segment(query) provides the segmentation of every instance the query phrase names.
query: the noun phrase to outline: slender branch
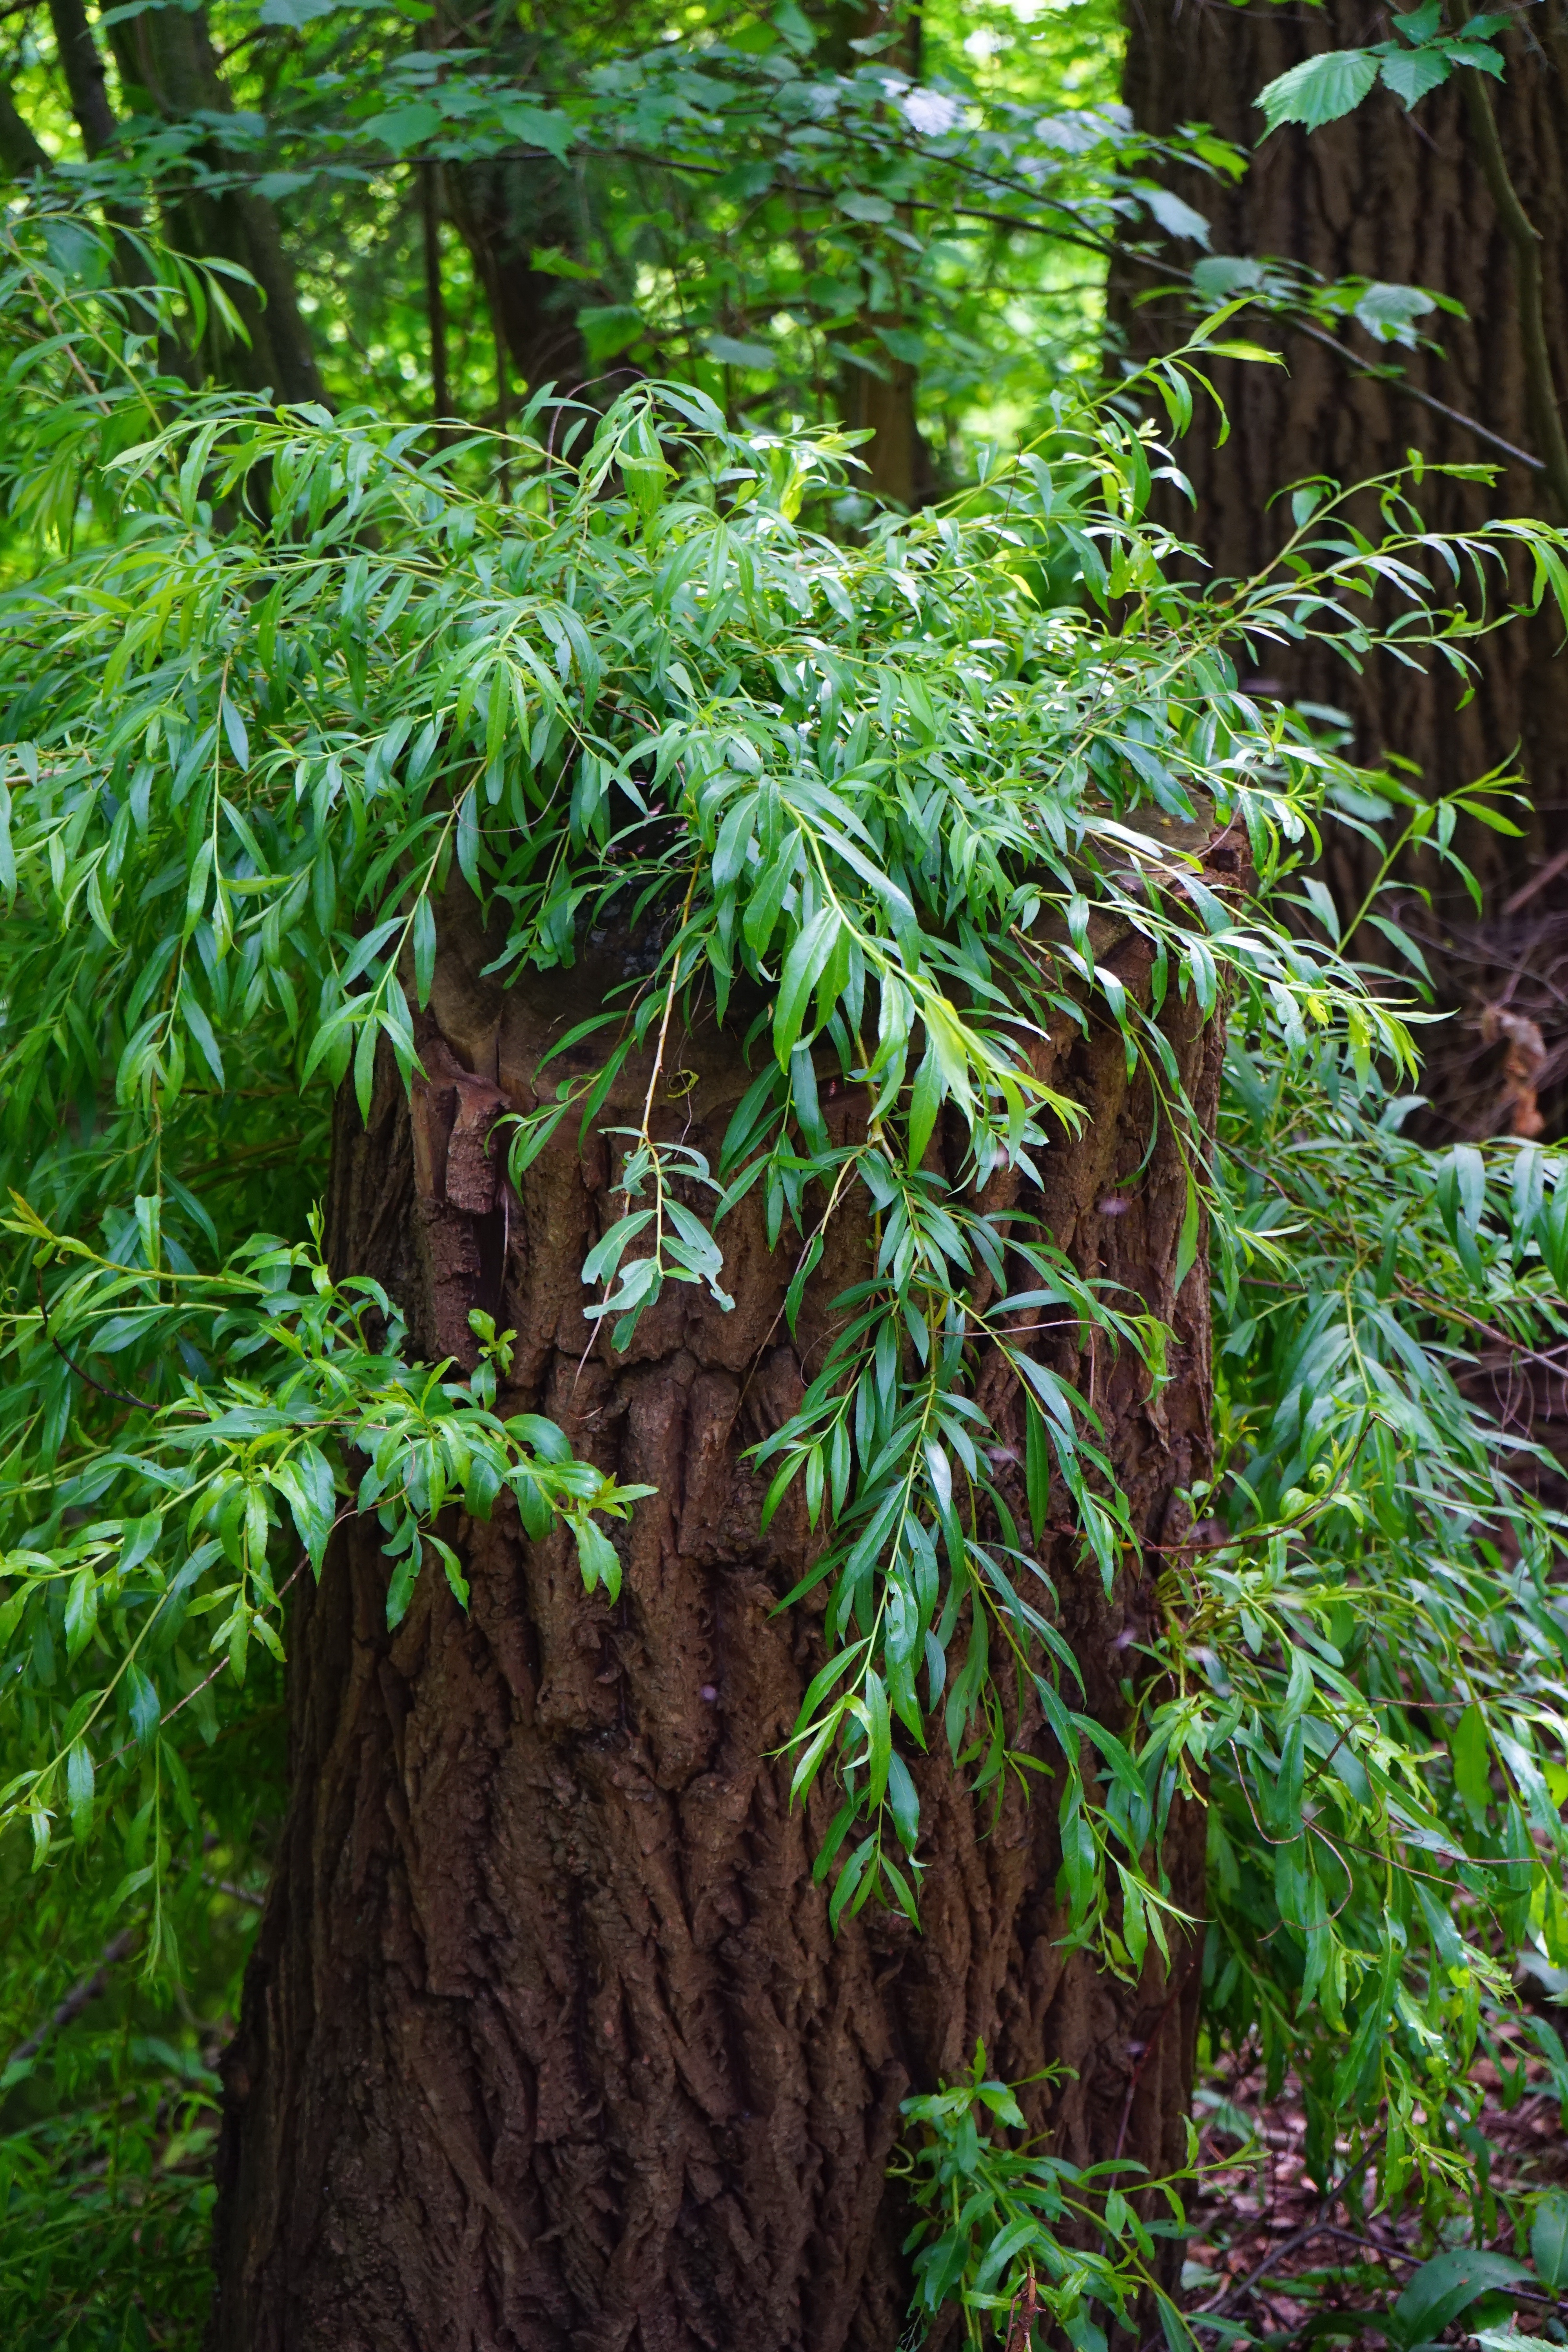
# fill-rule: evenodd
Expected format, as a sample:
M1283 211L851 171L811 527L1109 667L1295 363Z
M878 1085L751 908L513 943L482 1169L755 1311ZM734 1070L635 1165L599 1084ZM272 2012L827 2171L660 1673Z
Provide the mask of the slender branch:
M150 1411L153 1409L145 1400L108 1386L95 1379L72 1360L49 1328L47 1308L44 1295L40 1274L35 1273L43 1335L70 1372L97 1392L140 1411Z
M1424 1310L1442 1318L1458 1321L1517 1360L1535 1365L1561 1379L1566 1367L1552 1356L1531 1348L1504 1330L1474 1316L1450 1302L1436 1299L1400 1276L1397 1285L1403 1295Z
M1547 473L1545 462L1412 382L1405 374L1365 365L1334 336L1301 319L1286 319L1285 326L1326 348L1346 363L1449 420L1537 474Z
M162 1715L159 1726L160 1729L229 1670L229 1659L226 1657ZM276 1600L280 1603L309 1564L309 1556L301 1557L292 1571L277 1591ZM140 1743L133 1739L124 1743L107 1759L102 1769L106 1771ZM341 1511L334 1522L334 1529L347 1514Z
M680 977L680 950L678 944L667 993L660 1029L643 1111L641 1132L644 1139L653 1148L650 1125L658 1085L662 1070L669 1026ZM681 912L680 929L683 933L689 915L700 866L694 864Z
M1352 2182L1366 2168L1385 2134L1386 2126L1382 2126L1366 2146L1355 2163L1321 2195L1316 2219L1293 2233L1283 2244L1269 2251L1253 2271L1218 2299L1189 2315L1189 2325L1201 2325L1205 2318L1221 2316L1244 2300L1259 2281L1289 2254L1323 2231L1329 2216Z
M135 1942L135 1930L127 1928L116 1936L103 1949L95 1967L76 1984L42 2023L10 2053L5 2071L35 2057L52 2035L61 2030L105 1990L110 1969L128 1956Z
M1012 234L1042 236L1170 278L1170 267L1154 257L1126 248L1080 221L1075 208L1037 196L1044 208L1077 224L1074 227L994 209L910 197L900 200L910 210L972 221ZM413 152L401 159L420 172L425 229L425 270L431 320L432 373L440 384L434 396L437 416L443 417L447 410L445 317L440 297L438 244L432 249L431 176L439 169L439 160ZM1378 372L1378 380L1537 474L1551 475L1549 464L1400 374ZM689 176L721 177L727 167L629 148L599 149L584 142L581 153L634 160ZM1366 364L1331 335L1306 320L1258 304L1266 317L1318 342L1349 367L1368 373ZM521 145L498 151L489 160L500 162L547 159L548 150ZM12 163L6 95L0 88L0 160ZM247 172L228 168L213 185L238 184L265 175L260 169ZM794 193L811 199L831 200L832 189L797 181ZM49 168L49 160L40 148L27 169ZM180 194L178 183L170 181L170 193ZM1564 478L1568 482L1568 454L1565 450ZM23 139L33 135L20 125Z
M203 1885L245 1906L259 1910L265 1908L267 1897L234 1881L204 1874Z
M1568 866L1568 847L1550 858L1519 888L1504 902L1500 911L1505 918L1518 913L1542 890L1556 878Z

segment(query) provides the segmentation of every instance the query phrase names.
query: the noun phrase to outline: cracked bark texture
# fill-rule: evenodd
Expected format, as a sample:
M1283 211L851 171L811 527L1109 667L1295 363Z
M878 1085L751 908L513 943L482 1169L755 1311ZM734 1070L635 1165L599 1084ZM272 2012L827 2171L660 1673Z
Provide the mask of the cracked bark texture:
M1139 128L1158 134L1200 121L1255 155L1239 184L1175 173L1171 184L1209 220L1215 254L1290 258L1332 280L1350 276L1433 289L1462 303L1466 317L1433 312L1418 323L1441 352L1403 352L1347 324L1342 340L1358 361L1398 361L1407 381L1532 455L1541 449L1524 370L1514 255L1488 188L1458 80L1426 97L1412 113L1383 89L1346 118L1310 133L1290 124L1263 142L1258 91L1306 56L1389 37L1389 12L1357 0L1285 7L1273 0L1126 0L1125 99ZM1276 643L1255 651L1258 686L1343 709L1352 723L1352 757L1373 764L1390 753L1416 763L1434 795L1517 761L1531 799L1521 841L1463 824L1458 845L1482 878L1488 904L1484 941L1469 937L1469 906L1456 878L1428 861L1416 871L1452 929L1438 980L1449 1005L1510 994L1510 972L1560 956L1568 881L1561 873L1519 910L1504 910L1514 889L1568 843L1568 674L1560 620L1547 614L1480 643L1474 698L1444 665L1416 670L1379 655L1359 675L1326 652ZM1232 430L1219 447L1211 411L1200 414L1177 455L1194 488L1195 508L1163 490L1161 514L1221 578L1247 577L1266 562L1290 527L1281 487L1320 473L1347 484L1405 466L1413 444L1432 462L1500 465L1495 486L1427 478L1415 495L1429 528L1462 532L1496 515L1553 516L1544 479L1389 382L1374 381L1301 334L1270 325L1261 340L1282 350L1284 367L1221 362L1213 372ZM1505 41L1506 80L1487 84L1510 178L1542 242L1544 323L1560 401L1568 378L1568 4L1542 0ZM1451 1026L1435 1037L1433 1078L1444 1102L1443 1134L1493 1131L1498 1053L1477 1056L1474 1035ZM1137 307L1152 279L1124 266L1112 273L1111 316L1138 357L1183 340L1184 318L1166 302ZM1331 843L1326 875L1342 906L1354 906L1370 879L1364 848L1344 833ZM1556 990L1536 1012L1560 1052L1546 1080L1556 1132L1567 1109L1568 1028L1551 1009Z
M646 1316L626 1356L583 1318L582 1256L611 1219L616 1126L637 1118L649 1071L629 1064L581 1155L570 1125L510 1194L487 1146L498 1109L531 1105L542 1055L623 970L605 958L497 991L477 938L447 924L413 1106L384 1076L366 1128L347 1106L337 1125L330 1232L336 1267L376 1272L411 1309L420 1349L472 1361L468 1310L482 1306L518 1334L508 1410L542 1409L595 1462L658 1490L622 1531L623 1599L586 1598L567 1544L527 1541L512 1516L447 1524L472 1581L468 1614L427 1570L405 1622L389 1634L374 1528L340 1539L318 1589L304 1586L290 1632L291 1811L226 2075L213 2352L893 2352L906 2321L905 2218L884 2177L906 2096L966 2069L983 2035L994 2068L1016 2080L1055 2062L1073 2075L1024 2095L1058 2148L1084 2162L1123 2152L1159 2172L1181 2163L1198 1997L1190 1944L1125 1987L1062 1948L1054 1802L1009 1790L994 1819L940 1755L914 1762L925 1819L922 1931L871 1910L832 1937L810 1864L829 1805L791 1812L781 1748L821 1653L821 1601L774 1613L811 1552L803 1511L792 1501L759 1533L763 1484L742 1454L790 1412L826 1336L834 1295L862 1272L865 1229L839 1222L792 1341L779 1313L794 1253L768 1248L756 1190L723 1227L731 1314L678 1285ZM1186 1534L1173 1496L1209 1459L1206 1266L1172 1293L1185 1180L1142 1081L1128 1082L1120 1035L1098 1028L1041 1045L1041 1068L1089 1112L1087 1132L1044 1155L1044 1195L1016 1192L1085 1269L1107 1274L1174 1326L1171 1381L1156 1394L1125 1357L1079 1360L1069 1333L1040 1340L1094 1396L1146 1550L1107 1599L1059 1535L1050 1562L1094 1712L1123 1722L1128 1675L1153 1621L1155 1549ZM658 1117L712 1157L750 1074L731 1034L699 1029L666 1062L687 1091ZM1213 1120L1220 1036L1176 1003L1165 1023L1202 1119ZM1177 1818L1166 1853L1177 1900L1201 1910L1203 1822L1195 1806ZM1147 989L1145 951L1131 938L1098 943L1132 990ZM841 1136L859 1112L843 1095L826 1106ZM1017 1437L1014 1407L994 1380L999 1426Z

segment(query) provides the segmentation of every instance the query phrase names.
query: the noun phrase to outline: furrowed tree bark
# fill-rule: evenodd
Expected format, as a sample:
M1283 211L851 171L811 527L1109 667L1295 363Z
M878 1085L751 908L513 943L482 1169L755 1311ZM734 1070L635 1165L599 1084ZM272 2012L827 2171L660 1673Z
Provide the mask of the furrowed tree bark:
M628 968L606 949L569 972L529 976L506 994L479 976L486 945L448 912L412 1105L384 1071L366 1128L346 1100L337 1124L330 1222L335 1268L375 1272L411 1311L419 1349L473 1362L472 1308L517 1332L511 1383L499 1408L548 1412L584 1456L658 1491L616 1536L626 1570L620 1604L585 1596L567 1543L528 1543L512 1516L443 1524L472 1581L468 1615L429 1569L393 1634L374 1527L347 1529L290 1627L291 1810L225 2078L214 2352L893 2352L906 2323L905 2213L885 2180L904 2097L966 2070L983 2036L993 2069L1015 2080L1065 2064L1066 2079L1023 2093L1033 2124L1080 2163L1123 2153L1161 2174L1181 2164L1199 1994L1192 1937L1128 1986L1063 1947L1055 1801L1009 1784L994 1816L940 1752L910 1761L922 1794L922 1927L869 1910L832 1936L810 1865L834 1799L791 1811L784 1743L822 1651L822 1598L778 1612L813 1549L797 1495L759 1532L765 1483L743 1453L791 1412L828 1333L834 1296L865 1271L865 1227L838 1222L792 1339L780 1312L795 1255L768 1247L755 1189L722 1228L733 1313L677 1285L647 1314L624 1357L583 1316L582 1258L613 1214L617 1127L637 1118L650 1070L628 1065L580 1154L568 1124L510 1194L487 1141L500 1110L530 1107L547 1046ZM1209 1463L1209 1328L1205 1263L1173 1294L1186 1185L1175 1136L1125 1066L1120 1034L1097 1026L1040 1045L1040 1069L1085 1105L1089 1128L1045 1154L1043 1192L999 1179L989 1205L1037 1215L1079 1265L1116 1280L1174 1327L1170 1379L1154 1392L1133 1363L1052 1331L1035 1342L1093 1399L1143 1548L1107 1599L1064 1525L1049 1538L1061 1616L1097 1716L1124 1724L1162 1558L1189 1532L1177 1492ZM732 1035L702 1026L672 1043L661 1130L716 1153L750 1071ZM1163 1015L1202 1125L1213 1124L1221 1037L1186 1003ZM1165 1854L1176 1901L1201 1916L1204 1819L1194 1805L1175 1819ZM1149 962L1141 942L1106 937L1096 949L1147 1002ZM994 1366L984 1395L1010 1453L1024 1451L1016 1399ZM841 1137L862 1113L842 1094L825 1106ZM1048 1759L1039 1723L1026 1717L1018 1738Z
M1283 646L1268 648L1259 682L1349 713L1354 757L1373 764L1391 752L1415 761L1435 794L1517 760L1531 800L1521 843L1468 826L1458 844L1485 886L1486 920L1478 928L1453 878L1419 869L1439 898L1434 961L1445 1004L1467 1017L1427 1038L1436 1135L1489 1134L1517 1120L1521 1101L1495 1013L1534 1022L1544 1038L1532 1083L1552 1133L1568 1122L1568 665L1558 659L1562 625L1547 617L1503 630L1475 648L1479 674L1473 699L1446 668L1418 673L1379 656L1359 676L1329 656ZM1344 346L1360 361L1399 360L1408 382L1533 457L1548 456L1521 329L1520 249L1494 194L1465 90L1457 80L1423 100L1413 114L1381 89L1349 117L1310 134L1291 124L1266 141L1238 185L1185 174L1175 184L1209 218L1215 254L1292 258L1332 279L1348 276L1432 288L1464 303L1466 318L1430 314L1419 325L1443 346L1441 355L1381 349L1355 324L1343 329ZM1546 478L1391 383L1371 380L1304 334L1269 330L1286 368L1221 362L1214 373L1232 426L1223 447L1203 416L1178 453L1196 493L1196 511L1166 494L1165 517L1224 576L1248 575L1268 559L1289 526L1288 507L1268 503L1285 484L1321 473L1347 483L1403 466L1413 444L1432 462L1500 464L1497 485L1426 480L1415 495L1431 528L1461 531L1497 513L1558 516ZM1264 129L1254 101L1265 83L1310 54L1384 37L1388 26L1352 0L1290 11L1264 0L1128 0L1125 96L1139 127L1160 134L1195 119L1250 149ZM1568 387L1568 5L1547 0L1507 43L1507 79L1486 89L1510 182L1540 241L1542 331L1559 400ZM1136 354L1179 341L1183 322L1168 306L1136 307L1151 278L1122 269L1113 278L1112 310ZM1331 850L1329 876L1343 906L1355 903L1366 880L1364 856L1344 835Z

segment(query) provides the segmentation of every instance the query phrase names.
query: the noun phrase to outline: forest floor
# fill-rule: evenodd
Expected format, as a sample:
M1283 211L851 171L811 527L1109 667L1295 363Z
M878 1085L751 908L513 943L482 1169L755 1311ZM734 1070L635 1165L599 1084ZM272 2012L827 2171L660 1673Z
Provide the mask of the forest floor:
M1341 2193L1323 2194L1307 2169L1307 2118L1298 2085L1289 2078L1277 2098L1266 2100L1263 2065L1253 2052L1223 2064L1199 2088L1195 2110L1206 2177L1201 2197L1188 2209L1197 2226L1183 2275L1187 2314L1196 2323L1205 2312L1230 2327L1203 2333L1208 2345L1245 2337L1266 2343L1381 2337L1397 2347L1408 2339L1391 2308L1415 2271L1444 2245L1483 2245L1495 2253L1530 2260L1504 2206L1515 2194L1568 2186L1568 2135L1546 2067L1528 2042L1506 2031L1499 2039L1504 2067L1478 2056L1470 2077L1484 2092L1474 2143L1474 2201L1455 2196L1449 2219L1434 2228L1416 2194L1395 2211L1368 2211L1361 2195L1364 2175L1352 2174ZM1513 2325L1524 2335L1568 2342L1568 2300L1527 2287L1509 2298L1489 2297L1447 2330L1454 2341L1470 2341L1479 2327ZM1342 2142L1338 2169L1342 2179L1354 2152Z

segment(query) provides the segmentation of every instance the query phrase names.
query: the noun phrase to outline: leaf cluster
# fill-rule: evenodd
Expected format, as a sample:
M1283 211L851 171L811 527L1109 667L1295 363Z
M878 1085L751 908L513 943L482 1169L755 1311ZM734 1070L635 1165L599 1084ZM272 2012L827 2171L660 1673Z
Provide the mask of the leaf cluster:
M1441 541L1424 530L1412 477L1374 484L1370 528L1330 485L1301 486L1283 553L1258 579L1205 587L1147 507L1167 452L1123 404L1059 394L1047 433L945 506L834 535L854 443L837 430L737 428L698 386L643 383L592 420L540 397L508 442L440 451L416 427L184 387L161 374L111 271L62 249L52 210L12 216L7 360L58 373L6 456L20 489L41 452L114 520L47 548L0 596L1 1159L10 1190L0 1452L8 1807L31 1818L40 1860L63 1810L80 1844L106 1820L122 1884L167 1962L161 1891L198 1818L177 1712L220 1738L254 1645L277 1654L285 1584L349 1512L377 1521L395 1622L426 1567L463 1582L445 1510L515 1509L536 1540L570 1529L589 1591L617 1589L612 1525L638 1497L574 1460L547 1423L500 1410L508 1337L482 1327L475 1371L416 1363L386 1293L327 1273L309 1211L331 1096L417 1075L416 1029L453 907L479 907L503 985L574 964L596 929L638 944L627 980L573 1033L574 1075L542 1068L508 1144L516 1177L558 1130L584 1132L632 1057L648 1073L641 1118L612 1134L612 1215L582 1272L612 1360L669 1282L701 1286L724 1311L729 1216L755 1190L797 1314L836 1216L870 1241L800 1410L765 1443L774 1507L796 1480L818 1535L830 1653L795 1728L796 1791L831 1770L842 1800L819 1856L836 1920L876 1895L919 1912L921 1753L941 1741L982 1790L1025 1773L1058 1807L1065 1932L1130 1977L1169 1943L1161 1832L1184 1790L1206 1794L1215 1829L1210 2014L1311 2075L1328 2164L1343 2115L1384 2130L1384 2184L1458 2182L1469 2056L1505 1995L1490 1923L1558 1954L1562 1715L1554 1526L1516 1475L1523 1450L1466 1395L1456 1360L1477 1324L1539 1353L1561 1328L1561 1171L1542 1153L1430 1159L1404 1139L1381 1089L1414 1067L1409 1025L1381 980L1270 901L1356 777L1302 720L1241 690L1236 656L1279 638L1467 668L1475 636L1514 614L1521 552L1534 604L1568 598L1560 540L1530 522ZM1214 1536L1168 1562L1165 1617L1115 1726L1086 1706L1048 1561L1110 1587L1135 1549L1101 1420L1073 1370L1089 1334L1162 1377L1163 1329L985 1192L1000 1169L1032 1181L1084 1116L1044 1049L1098 1024L1144 1077L1186 1169L1178 1278L1194 1276L1213 1222L1227 1333ZM753 1072L711 1167L683 1138L670 1041L701 1015L733 1030ZM1161 1016L1177 1003L1232 1022L1231 1109L1212 1166ZM1011 2297L1005 2262L1117 2310L1149 2254L1131 2218L1101 2268L1058 2273L1028 2231L973 2292ZM1047 2236L1082 2184L975 2145L971 2164ZM1226 319L1133 387L1186 424ZM1259 886L1219 880L1196 852L1218 824L1246 843ZM1025 1428L1023 1499L998 1474L997 1395ZM961 2199L934 2279L987 2264ZM1130 990L1107 943L1136 940L1150 985ZM930 2126L963 2148L975 2085ZM1446 852L1457 811L1420 819Z

